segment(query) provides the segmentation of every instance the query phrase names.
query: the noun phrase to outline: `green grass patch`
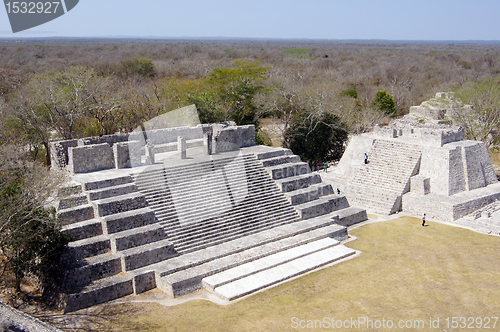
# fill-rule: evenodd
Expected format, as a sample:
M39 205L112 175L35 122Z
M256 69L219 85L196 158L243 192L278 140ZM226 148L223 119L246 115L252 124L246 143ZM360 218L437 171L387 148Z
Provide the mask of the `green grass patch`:
M307 58L313 58L313 57L309 55L309 48L289 48L282 50L282 53L285 53L287 57Z
M339 264L314 272L226 306L222 306L206 301L198 300L171 307L165 307L155 303L108 305L106 309L118 314L106 328L113 331L297 331L291 325L293 316L303 320L322 320L326 317L344 320L352 318L367 317L373 320L391 320L397 324L401 320L422 320L426 325L417 331L445 331L444 319L448 317L498 317L500 310L500 238L484 235L460 228L429 222L427 227L422 227L420 218L402 217L389 221L370 224L350 231L358 239L346 245L362 252L359 256ZM429 317L439 317L442 325L440 329L429 328ZM359 328L355 331L374 331L378 329Z

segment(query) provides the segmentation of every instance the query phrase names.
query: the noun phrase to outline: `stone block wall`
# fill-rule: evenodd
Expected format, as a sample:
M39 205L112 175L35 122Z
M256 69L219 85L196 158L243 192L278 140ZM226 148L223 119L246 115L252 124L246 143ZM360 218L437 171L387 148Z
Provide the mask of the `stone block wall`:
M112 168L118 168L133 167L142 165L141 157L147 153L145 147L147 141L151 142L157 153L176 150L178 137L182 136L186 139L188 148L202 146L204 134L214 133L212 142L214 152L232 151L242 147L255 145L255 129L254 125L234 127L232 122L227 123L198 125L194 127L185 127L169 128L145 131L136 131L129 134L120 134L61 141L51 143L51 160L54 168L62 169L67 166L71 172L76 173L88 172Z
M214 133L213 140L213 148L216 153L237 150L238 148L251 146L255 145L255 125L248 125L246 126L231 127L220 130Z
M410 178L410 191L421 195L426 195L431 192L430 191L430 178L420 175L416 175Z
M69 161L68 150L70 147L74 147L78 146L78 140L69 140L53 142L50 142L50 146L51 166L55 169L61 169L67 166Z
M110 145L106 143L91 145L88 146L74 147L69 148L69 160L68 167L71 172L76 173L81 173L114 168L115 166L113 151Z

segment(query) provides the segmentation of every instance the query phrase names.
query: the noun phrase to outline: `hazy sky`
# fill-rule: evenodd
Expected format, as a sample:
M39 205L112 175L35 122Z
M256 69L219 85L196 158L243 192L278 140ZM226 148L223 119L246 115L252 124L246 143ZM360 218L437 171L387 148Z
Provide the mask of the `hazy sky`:
M255 0L251 1L227 0L81 0L74 9L57 19L26 31L13 34L8 19L5 9L0 9L0 37L54 37L58 36L81 37L121 36L204 37L280 38L307 39L376 39L399 40L500 40L500 0L324 0Z

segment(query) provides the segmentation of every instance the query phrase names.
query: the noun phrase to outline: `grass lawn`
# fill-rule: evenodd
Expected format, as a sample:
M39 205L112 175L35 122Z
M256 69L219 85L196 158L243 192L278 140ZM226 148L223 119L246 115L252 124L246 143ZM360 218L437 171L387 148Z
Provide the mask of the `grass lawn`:
M98 330L123 331L286 331L309 330L292 327L292 318L296 316L295 325L301 320L322 320L326 317L343 320L367 317L373 321L392 320L394 324L422 319L425 328L399 330L438 331L463 331L471 329L447 329L444 319L454 317L500 317L500 238L484 235L467 230L431 222L428 227L422 227L420 218L402 217L394 220L369 224L352 230L350 234L358 238L346 245L362 252L358 257L309 274L226 306L218 305L208 301L196 300L172 307L167 307L153 303L108 305L102 314L113 318ZM388 331L392 329L358 327L338 330L371 331ZM440 329L429 328L429 317L440 318ZM495 328L490 330L500 330L500 320Z

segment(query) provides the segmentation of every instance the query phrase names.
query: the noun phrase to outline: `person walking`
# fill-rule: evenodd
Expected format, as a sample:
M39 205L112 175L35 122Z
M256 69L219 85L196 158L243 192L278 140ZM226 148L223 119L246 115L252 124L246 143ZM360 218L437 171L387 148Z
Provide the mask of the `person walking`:
M324 172L327 172L328 167L328 163L326 161L324 164Z
M366 152L364 158L364 163L367 164L368 164L368 155Z
M422 218L422 226L425 226L426 216L425 212Z
M320 169L320 165L321 165L318 161L317 166L317 170L319 173Z

